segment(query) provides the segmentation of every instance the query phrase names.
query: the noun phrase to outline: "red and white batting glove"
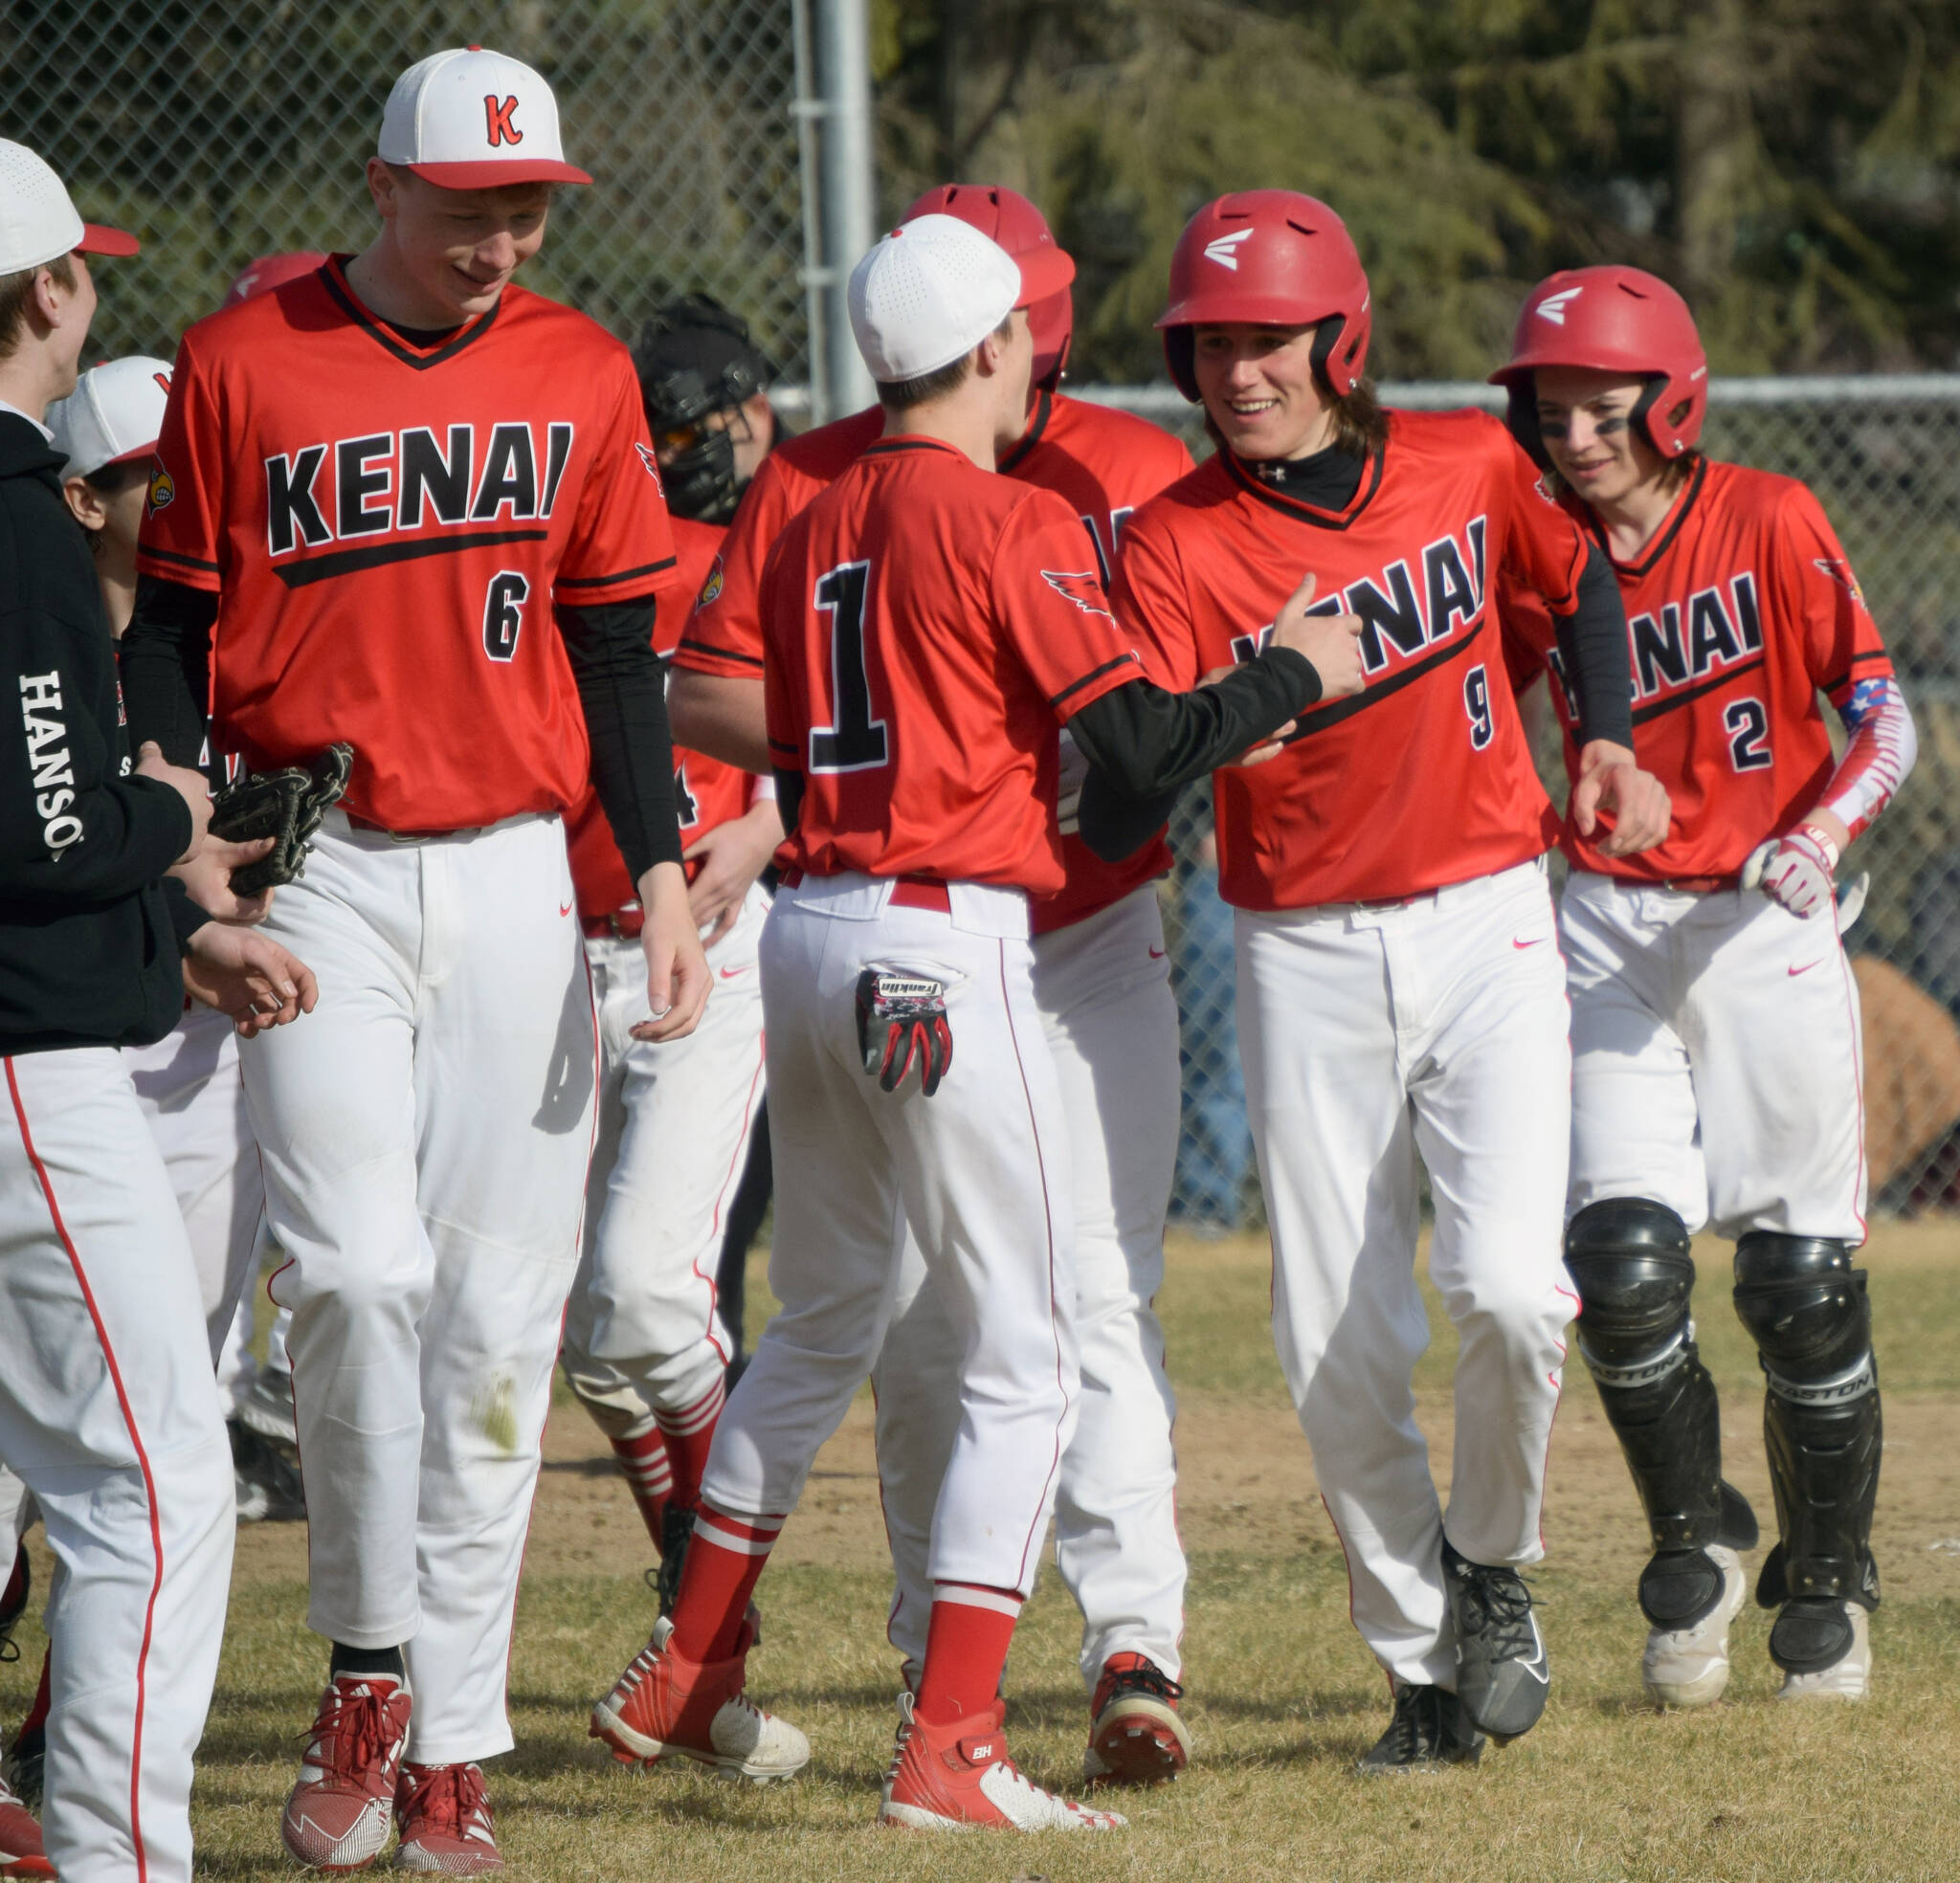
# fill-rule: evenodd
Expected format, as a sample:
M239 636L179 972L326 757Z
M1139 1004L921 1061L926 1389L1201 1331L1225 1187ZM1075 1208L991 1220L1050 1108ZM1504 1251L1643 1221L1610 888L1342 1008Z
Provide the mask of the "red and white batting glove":
M1830 834L1814 824L1803 824L1781 838L1763 843L1747 860L1740 879L1744 888L1757 887L1798 918L1811 919L1829 909L1834 897L1834 876L1839 858L1839 849Z

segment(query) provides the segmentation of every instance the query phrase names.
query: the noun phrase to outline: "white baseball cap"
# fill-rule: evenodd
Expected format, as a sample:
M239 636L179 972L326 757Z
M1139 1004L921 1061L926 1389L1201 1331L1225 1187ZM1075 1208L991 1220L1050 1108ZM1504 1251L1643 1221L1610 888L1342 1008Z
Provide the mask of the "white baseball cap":
M377 153L384 162L402 166L437 187L459 189L485 188L525 182L590 184L590 175L564 161L555 97L545 78L524 63L478 46L442 51L419 61L397 78L385 107Z
M42 158L22 144L0 138L0 276L23 272L78 251L111 255L131 255L141 247L135 236L112 228L82 222L59 178Z
M855 267L849 282L849 311L857 345L874 379L889 385L914 379L953 363L998 327L1010 312L1058 293L1074 278L1074 262L1059 248L1037 249L1016 258L962 218L930 212L907 222L885 235Z
M131 356L101 364L81 374L72 394L49 407L45 417L56 448L64 454L63 478L87 476L121 461L150 455L159 437L167 398L171 364L154 357Z

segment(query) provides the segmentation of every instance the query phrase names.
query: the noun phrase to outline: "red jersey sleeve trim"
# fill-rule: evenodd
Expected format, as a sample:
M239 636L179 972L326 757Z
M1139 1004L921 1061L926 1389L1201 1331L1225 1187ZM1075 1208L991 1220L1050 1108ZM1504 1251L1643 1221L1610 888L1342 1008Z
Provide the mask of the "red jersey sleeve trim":
M1058 708L1082 691L1125 666L1133 666L1141 669L1141 663L1134 651L1128 651L1092 670L1073 682L1050 700L1051 707Z
M554 586L558 589L605 587L675 569L679 562L677 554L664 559L613 573L583 578L559 578Z
M684 635L678 643L676 658L680 665L699 671L714 671L702 668L695 661L679 659L679 654L688 654L704 657L709 661L728 663L761 672L766 664L762 658L728 650Z

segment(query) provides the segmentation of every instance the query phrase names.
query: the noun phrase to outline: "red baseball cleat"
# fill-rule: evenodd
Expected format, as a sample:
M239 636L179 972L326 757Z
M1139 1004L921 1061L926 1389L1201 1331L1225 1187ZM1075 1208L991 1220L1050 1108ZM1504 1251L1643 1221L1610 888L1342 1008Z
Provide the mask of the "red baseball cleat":
M411 1714L411 1696L405 1685L390 1676L348 1673L331 1679L323 1694L298 1780L283 1811L281 1832L286 1849L302 1865L334 1872L355 1871L370 1865L386 1847Z
M479 1875L502 1869L480 1768L473 1763L428 1765L403 1763L395 1803L395 1814L399 1836L395 1866L406 1871L459 1875Z
M763 1783L793 1777L810 1761L810 1744L799 1729L756 1708L743 1693L746 1655L754 1639L753 1616L745 1624L736 1653L722 1662L692 1663L671 1650L673 1624L663 1617L647 1645L623 1673L608 1696L593 1707L589 1734L608 1743L621 1761L650 1766L670 1752L691 1759L729 1777Z
M40 1825L4 1781L0 1781L0 1877L55 1878L56 1871L46 1856Z
M1191 1736L1176 1707L1184 1690L1143 1654L1126 1652L1114 1654L1104 1663L1092 1703L1092 1728L1083 1761L1085 1778L1092 1784L1149 1784L1172 1781L1187 1768L1192 1749Z
M881 1824L920 1829L959 1829L980 1827L1017 1830L1113 1830L1127 1822L1119 1814L1092 1809L1036 1786L1019 1772L1008 1751L1004 1736L1005 1702L947 1725L929 1726L914 1718L912 1695L901 1694L897 1745L879 1816Z

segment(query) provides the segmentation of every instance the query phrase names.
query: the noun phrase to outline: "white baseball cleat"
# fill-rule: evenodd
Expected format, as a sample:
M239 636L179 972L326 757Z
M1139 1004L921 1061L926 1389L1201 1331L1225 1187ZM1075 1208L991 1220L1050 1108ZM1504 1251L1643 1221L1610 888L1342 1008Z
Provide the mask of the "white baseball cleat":
M1871 1671L1868 1611L1861 1604L1841 1598L1795 1598L1784 1604L1771 1635L1771 1656L1783 1671L1783 1681L1775 1697L1782 1701L1817 1698L1861 1701L1867 1694Z
M1727 1630L1747 1600L1747 1577L1736 1550L1718 1543L1682 1557L1704 1557L1719 1574L1719 1584L1704 1613L1672 1628L1660 1626L1650 1628L1642 1660L1642 1678L1647 1694L1658 1705L1689 1708L1710 1705L1722 1695L1731 1675ZM1643 1577L1643 1593L1651 1577Z
M900 1719L895 1753L887 1777L878 1821L882 1825L915 1829L954 1830L986 1828L1014 1830L1112 1830L1127 1823L1121 1814L1093 1809L1036 1786L1020 1773L1008 1751L1003 1731L1005 1704L997 1700L989 1710L945 1725L929 1726L914 1718L914 1695L905 1692L899 1698Z

